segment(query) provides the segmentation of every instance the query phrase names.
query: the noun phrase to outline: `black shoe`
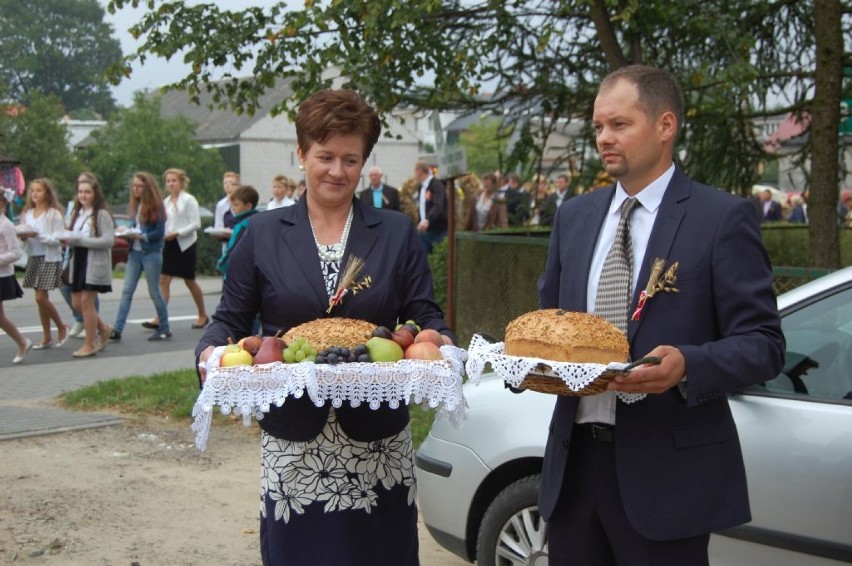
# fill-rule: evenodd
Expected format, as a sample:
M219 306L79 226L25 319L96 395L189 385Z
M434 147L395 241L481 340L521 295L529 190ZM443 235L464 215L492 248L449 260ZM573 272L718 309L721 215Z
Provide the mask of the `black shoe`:
M166 331L168 332L161 333L157 332L148 338L148 341L154 342L159 341L166 341L171 340L172 336L172 332Z
M200 324L194 323L191 326L192 329L202 329L206 327L208 325L209 321L209 317L205 317L204 321Z
M146 321L140 324L145 328L155 330L159 328L158 324L155 324L149 321Z
M113 342L118 342L120 341L122 337L122 333L121 332L114 329L110 332L109 336L109 340Z

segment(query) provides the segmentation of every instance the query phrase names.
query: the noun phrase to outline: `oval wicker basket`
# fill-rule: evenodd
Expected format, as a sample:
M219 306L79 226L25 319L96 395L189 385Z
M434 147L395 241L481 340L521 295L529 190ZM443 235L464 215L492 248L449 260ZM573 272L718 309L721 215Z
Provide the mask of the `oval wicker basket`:
M607 384L617 376L627 373L632 369L640 365L651 364L656 365L662 362L659 357L645 357L628 364L623 370L607 370L583 388L577 391L572 390L560 377L543 373L529 373L522 381L519 387L543 393L567 396L586 396L601 393L607 390ZM551 369L541 364L537 369L545 372Z

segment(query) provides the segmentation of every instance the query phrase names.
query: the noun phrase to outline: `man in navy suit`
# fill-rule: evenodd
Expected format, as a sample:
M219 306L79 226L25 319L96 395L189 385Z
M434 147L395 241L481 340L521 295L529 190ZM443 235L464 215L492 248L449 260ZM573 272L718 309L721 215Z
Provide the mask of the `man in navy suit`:
M622 203L630 196L639 200L629 219L633 271L631 302L625 305L631 360L648 355L661 357L660 365L644 365L610 383L606 392L588 397L559 397L555 407L546 447L538 509L547 522L551 564L596 565L625 564L707 564L708 533L750 521L746 479L738 435L725 395L774 377L782 368L785 346L772 285L772 273L752 205L747 201L693 181L673 162L673 149L683 118L683 95L677 83L666 71L633 65L612 73L601 83L593 114L597 147L606 170L618 183L568 200L559 209L554 223L545 273L539 283L540 307L593 312L603 263L614 240ZM656 258L677 266L670 286L679 292L659 292L639 304ZM642 393L646 397L628 404L615 393Z
M758 209L761 216L761 222L776 221L782 220L781 205L772 199L772 191L765 189L761 191L759 199L757 203Z
M430 167L426 162L421 161L416 163L414 170L414 177L420 185L419 189L415 196L418 207L418 216L417 231L420 236L421 243L427 254L431 253L433 247L441 242L447 235L448 222L447 213L447 201L445 188L442 182L434 177Z

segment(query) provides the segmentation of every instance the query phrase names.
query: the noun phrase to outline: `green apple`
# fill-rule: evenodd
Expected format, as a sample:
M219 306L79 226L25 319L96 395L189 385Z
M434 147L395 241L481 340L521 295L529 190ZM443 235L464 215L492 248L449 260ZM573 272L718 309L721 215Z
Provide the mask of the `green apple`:
M229 338L229 344L225 346L225 350L220 359L220 367L230 367L246 365L253 365L253 357L248 351L236 344Z
M369 354L370 361L375 362L395 362L404 358L404 350L394 341L389 339L378 337L371 337L365 344Z

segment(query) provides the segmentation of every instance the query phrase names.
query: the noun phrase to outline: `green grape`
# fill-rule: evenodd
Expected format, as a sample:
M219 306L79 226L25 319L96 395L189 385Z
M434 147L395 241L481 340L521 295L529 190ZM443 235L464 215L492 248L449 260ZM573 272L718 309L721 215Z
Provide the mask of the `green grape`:
M294 363L296 360L296 356L293 351L289 348L288 348L283 351L283 356L285 363Z
M295 353L295 360L296 362L300 362L304 360L305 358L305 352L302 350L300 350Z

